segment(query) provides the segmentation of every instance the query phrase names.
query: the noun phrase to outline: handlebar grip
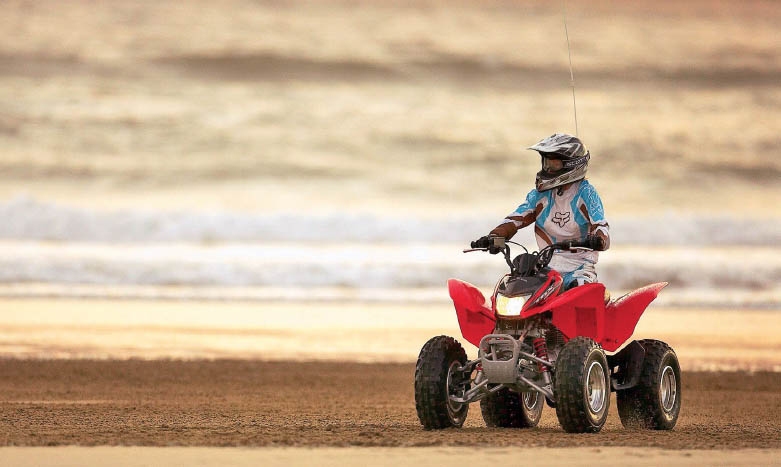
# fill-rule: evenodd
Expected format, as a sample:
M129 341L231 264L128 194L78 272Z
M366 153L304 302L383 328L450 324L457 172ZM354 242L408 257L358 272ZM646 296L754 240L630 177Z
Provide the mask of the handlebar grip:
M563 242L558 242L553 245L554 249L563 250L569 250L573 248L582 247L588 247L585 242L573 241L565 241Z
M585 240L581 241L570 241L560 242L553 245L557 249L567 250L569 249L582 247L583 248L588 248L594 250L599 251L603 249L603 240L599 237L595 235L589 235Z
M471 248L476 249L487 249L491 254L495 254L500 252L505 249L505 241L504 237L494 236L484 236L477 240L470 243Z

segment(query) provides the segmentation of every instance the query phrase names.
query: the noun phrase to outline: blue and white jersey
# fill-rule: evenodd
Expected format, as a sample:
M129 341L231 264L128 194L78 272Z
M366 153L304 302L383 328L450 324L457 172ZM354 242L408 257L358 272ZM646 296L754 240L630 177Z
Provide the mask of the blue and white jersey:
M594 187L585 179L562 190L560 195L558 187L541 192L534 189L528 193L525 201L505 219L504 224L512 223L512 226L501 225L494 230L508 230L513 233L518 229L534 222L535 234L539 249L557 242L570 240L581 241L591 234L601 231L609 240L609 227L604 215L602 202ZM566 252L556 252L550 266L563 272L576 268L584 262L596 263L599 255L596 251L574 253Z

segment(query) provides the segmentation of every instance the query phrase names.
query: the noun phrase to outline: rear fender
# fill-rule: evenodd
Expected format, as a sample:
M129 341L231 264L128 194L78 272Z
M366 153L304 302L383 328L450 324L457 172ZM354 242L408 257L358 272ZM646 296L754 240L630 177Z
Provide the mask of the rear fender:
M448 285L449 293L454 303L459 324L463 337L469 342L478 347L482 337L494 331L496 321L490 304L479 289L469 283L455 279L448 279Z
M551 302L545 305L552 313L552 323L568 338L579 336L591 337L607 351L615 351L632 335L640 317L650 302L654 300L660 291L668 283L662 282L649 285L629 293L605 306L604 301L604 286L597 282L576 287L557 297Z
M659 292L669 283L659 282L635 290L609 303L605 310L605 333L603 347L609 351L614 351L630 338L633 333L640 318L650 303L657 297Z

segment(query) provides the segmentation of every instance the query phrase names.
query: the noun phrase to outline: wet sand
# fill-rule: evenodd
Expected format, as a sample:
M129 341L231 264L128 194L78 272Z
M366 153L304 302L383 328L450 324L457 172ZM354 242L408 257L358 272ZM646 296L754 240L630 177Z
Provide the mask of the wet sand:
M99 465L125 466L148 465L196 465L269 466L312 465L340 467L373 465L378 466L421 465L493 465L517 463L519 459L534 459L535 466L558 465L627 465L640 466L729 465L779 465L779 450L681 450L675 451L652 448L625 448L617 447L585 448L493 448L465 449L450 447L426 448L269 448L258 449L244 448L200 448L100 447L80 447L71 446L58 448L0 448L0 462L18 466L57 467Z
M310 360L413 363L421 347L432 336L443 334L454 336L464 344L469 355L476 356L476 349L461 338L452 303L444 302L403 304L346 302L321 303L309 302L251 302L147 300L33 299L0 299L0 357L28 358L159 359L173 358L192 359L251 359L283 361ZM663 308L652 304L640 319L632 339L654 338L665 341L675 349L685 370L781 371L781 335L781 314L778 310Z
M108 445L169 446L316 447L374 446L379 447L484 446L499 447L619 447L676 449L781 449L778 420L781 415L781 373L709 373L683 372L683 409L676 429L670 432L625 430L620 424L613 401L605 429L597 435L569 435L560 430L554 412L546 407L540 426L534 430L487 429L474 405L463 430L422 431L416 416L412 390L414 364L367 364L344 362L301 363L227 360L207 361L158 361L22 360L0 360L0 444L5 446Z

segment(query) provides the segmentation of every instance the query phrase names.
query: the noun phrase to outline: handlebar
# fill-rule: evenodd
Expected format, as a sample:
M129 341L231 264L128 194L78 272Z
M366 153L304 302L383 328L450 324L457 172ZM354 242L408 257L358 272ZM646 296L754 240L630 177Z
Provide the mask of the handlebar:
M569 241L554 243L540 250L540 253L545 250L551 249L552 250L567 250L582 249L597 250L599 245L589 239L582 241ZM499 244L495 244L484 246L477 241L471 241L470 248L462 250L464 253L476 251L487 251L492 248L496 248L502 250L506 246L505 243L512 243L521 246L523 249L523 246L514 242L506 242L502 239L501 245Z
M603 246L603 241L600 237L593 235L589 235L584 241L570 241L558 242L550 245L533 254L537 257L536 264L536 271L546 267L551 260L555 250L560 250L569 251L581 249L586 250L601 250ZM507 241L502 237L484 237L476 241L470 243L471 248L462 250L465 253L475 251L488 251L492 253L502 252L508 265L514 275L517 271L511 259L510 248L506 243L512 243L521 246L528 253L525 247L514 242Z

